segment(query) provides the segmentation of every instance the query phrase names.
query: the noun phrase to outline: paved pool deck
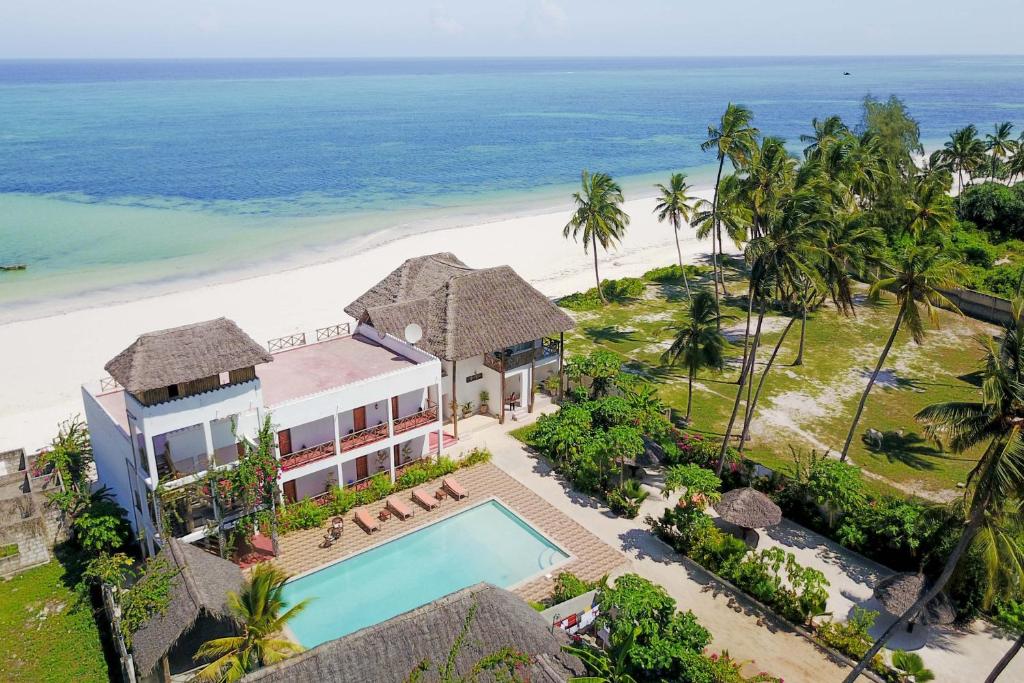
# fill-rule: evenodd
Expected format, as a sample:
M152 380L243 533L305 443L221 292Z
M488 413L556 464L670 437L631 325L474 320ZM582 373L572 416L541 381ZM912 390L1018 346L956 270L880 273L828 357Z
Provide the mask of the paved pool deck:
M280 538L281 555L274 562L289 575L296 576L324 567L445 518L454 513L495 498L571 555L569 562L552 569L552 575L567 570L587 580L595 580L604 575L614 573L626 564L626 557L493 464L485 463L457 471L454 476L470 494L464 500L444 499L436 509L428 511L410 500L411 490L396 493L415 513L413 517L403 521L395 517L380 523L380 531L367 535L353 520L355 509L346 513L342 538L327 549L320 547L330 523L321 528L292 532ZM543 575L515 587L514 592L526 600L539 601L550 596L554 582ZM362 507L375 518L384 505L384 501ZM439 478L420 487L432 493L441 487ZM415 558L410 558L410 571L415 573ZM458 445L453 451L460 452Z

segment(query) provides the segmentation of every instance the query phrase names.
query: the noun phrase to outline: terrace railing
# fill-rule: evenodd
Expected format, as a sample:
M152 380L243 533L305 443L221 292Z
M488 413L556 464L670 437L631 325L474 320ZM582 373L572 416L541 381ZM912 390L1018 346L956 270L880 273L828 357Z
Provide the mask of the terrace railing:
M437 421L437 407L431 402L423 409L410 415L403 417L394 420L394 434L400 434Z
M122 387L116 380L109 376L99 379L100 392L108 392L122 389Z
M350 323L341 323L317 329L315 330L316 341L321 341L337 337L347 336L351 336L351 330Z
M524 366L534 362L555 356L559 353L560 343L557 339L542 339L541 346L526 349L512 353L506 351L492 352L484 355L484 365L497 372L502 373L508 370Z
M306 336L304 332L294 334L269 340L267 345L268 350L272 353L286 349L306 345Z
M387 438L388 434L387 424L381 424L351 433L341 437L341 451L344 452L353 450L361 447Z
M285 455L281 456L281 468L285 471L291 470L302 466L306 464L327 458L335 455L335 445L333 441L329 441Z

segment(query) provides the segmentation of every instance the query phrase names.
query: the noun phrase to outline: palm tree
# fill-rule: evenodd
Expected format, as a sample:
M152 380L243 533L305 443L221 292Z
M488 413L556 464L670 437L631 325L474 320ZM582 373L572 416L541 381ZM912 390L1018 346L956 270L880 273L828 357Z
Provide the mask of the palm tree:
M562 647L563 651L576 656L582 661L591 675L584 677L569 678L569 683L637 683L629 672L628 656L640 629L635 626L631 629L618 632L612 638L612 644L608 651L604 651L591 647L567 645Z
M279 637L287 623L307 607L307 599L284 611L283 586L289 577L272 565L265 563L256 566L240 593L228 593L228 608L238 625L242 635L219 638L205 642L196 653L196 659L215 659L195 677L201 681L215 681L219 683L232 683L261 667L273 664L303 650L302 646L290 640Z
M693 188L686 181L686 175L682 173L675 173L670 176L668 185L655 184L660 194L654 210L660 223L668 220L673 228L679 264L683 276L687 299L691 296L681 252L679 237L679 230L685 222L688 226L701 199L687 193Z
M956 220L953 204L948 194L948 186L935 175L912 181L912 194L905 204L911 216L910 229L916 239L941 237L949 232Z
M816 117L812 119L813 134L809 135L805 134L800 135L801 142L809 143L803 151L805 159L811 160L819 158L833 143L850 131L839 115L832 115L821 121Z
M686 321L677 333L671 345L662 355L662 361L672 366L681 360L686 369L688 380L686 422L690 424L692 409L692 391L694 378L703 367L721 371L725 364L725 351L728 342L720 330L721 317L715 305L712 295L707 291L700 291L690 302L690 307Z
M985 145L978 137L977 128L972 124L950 133L950 140L945 142L943 148L937 152L937 159L941 164L957 175L958 181L958 193L962 193L965 186L965 176L968 183L975 173L985 162Z
M576 209L563 230L563 236L567 239L570 235L578 242L581 235L585 254L592 246L597 290L601 301L605 302L598 270L598 245L607 250L622 239L631 219L622 209L623 195L620 187L609 175L602 173L589 174L585 169L582 173L582 191L572 194Z
M696 229L696 235L700 240L711 236L713 243L717 232L719 250L722 250L721 236L723 226L727 236L737 247L746 240L752 220L751 211L746 197L743 180L737 174L730 174L718 180L717 209L704 199L697 203L698 210L693 219ZM724 264L713 253L713 261L718 275L724 271ZM716 306L720 305L717 279L714 290ZM722 292L725 294L724 278Z
M915 683L926 683L935 679L933 672L925 667L921 656L915 653L910 653L900 650L893 651L892 660L893 668L899 672L901 677L900 681L912 681Z
M994 126L993 133L986 134L985 139L985 146L989 154L991 166L990 178L995 181L999 163L1006 158L1012 153L1014 145L1012 137L1013 124L1010 122L1002 122Z
M985 561L989 587L996 589L986 594L985 601L990 603L998 591L1018 594L1024 582L1024 561L1019 539L1020 508L1017 502L1024 491L1024 332L1024 303L1018 298L1013 307L1015 322L1007 326L1000 348L990 339L984 367L981 401L938 403L925 408L915 416L926 426L927 435L945 443L952 451L959 453L987 442L987 446L968 476L964 498L965 522L957 544L947 558L943 569L928 591L881 635L846 679L847 683L852 683L900 626L916 618L922 608L943 590L970 546L978 543Z
M1008 170L1010 174L1010 183L1016 183L1017 177L1024 174L1024 131L1014 145L1014 152L1013 156L1008 162Z
M749 159L760 131L750 125L754 114L745 106L729 103L720 120L719 127L708 126L708 138L700 145L703 151L715 150L718 164L712 210L714 227L713 236L713 263L715 270L715 277L721 280L722 289L725 294L725 284L718 260L714 252L714 240L717 239L720 257L722 253L722 240L719 216L719 187L725 160L729 159L735 169L740 167ZM719 283L716 279L716 292Z
M896 296L897 313L892 330L862 395L841 454L840 460L845 461L854 435L870 392L900 329L905 326L909 331L915 343L922 344L925 337L922 310L936 327L938 323L936 306L943 306L955 311L959 310L940 290L953 288L963 279L964 267L945 257L940 247L911 243L898 254L898 261L888 268L892 275L877 280L871 287L871 296L877 296L882 290L892 290Z

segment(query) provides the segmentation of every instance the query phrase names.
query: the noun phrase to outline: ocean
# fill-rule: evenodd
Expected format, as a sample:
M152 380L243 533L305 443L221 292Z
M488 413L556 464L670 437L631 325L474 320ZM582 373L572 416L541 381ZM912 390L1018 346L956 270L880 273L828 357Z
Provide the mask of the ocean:
M924 143L934 149L955 128L974 122L983 132L1005 119L1024 127L1024 57L779 58L180 61L0 61L0 263L27 263L26 272L0 273L0 306L10 310L49 300L87 303L101 294L224 275L236 269L289 267L416 231L566 206L583 168L608 172L622 182L628 198L652 194L651 184L675 170L687 171L695 183L710 184L713 159L698 146L730 100L752 107L761 132L785 137L796 152L812 118L837 113L855 124L864 95L902 97L920 123Z

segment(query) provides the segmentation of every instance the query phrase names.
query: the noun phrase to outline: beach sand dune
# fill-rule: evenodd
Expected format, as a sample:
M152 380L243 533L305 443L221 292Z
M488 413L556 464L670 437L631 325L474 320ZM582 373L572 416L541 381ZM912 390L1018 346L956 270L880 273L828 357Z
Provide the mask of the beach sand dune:
M103 365L141 333L222 316L232 318L261 344L270 339L348 320L344 306L409 257L450 250L474 268L508 264L548 296L558 296L593 286L592 258L578 244L562 238L561 231L569 216L568 206L564 211L507 219L473 226L434 230L363 249L331 261L207 286L183 285L179 291L115 304L89 307L0 325L0 450L19 447L35 450L49 442L59 421L82 412L80 384L105 376ZM613 252L599 254L602 277L636 276L653 266L675 263L677 256L670 226L658 223L653 214L655 199L640 199L625 203L632 222L622 246ZM699 242L687 228L683 241L684 259L692 263L706 258L711 242Z

